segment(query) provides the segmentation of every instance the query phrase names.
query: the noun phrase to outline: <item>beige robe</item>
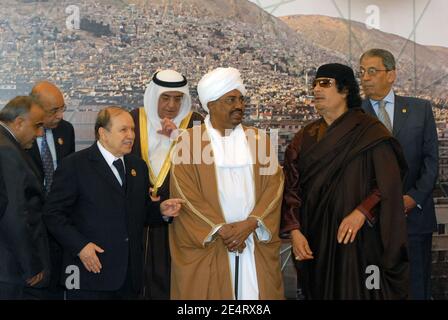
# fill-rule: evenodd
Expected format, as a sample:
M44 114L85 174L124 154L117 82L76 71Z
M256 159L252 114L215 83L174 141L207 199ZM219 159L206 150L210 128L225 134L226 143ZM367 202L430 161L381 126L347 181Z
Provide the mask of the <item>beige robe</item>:
M182 207L179 217L175 218L170 227L169 238L172 262L171 267L171 299L234 299L231 275L229 268L230 263L226 248L221 238L216 233L210 243L206 241L217 227L226 223L220 205L214 164L193 164L193 130L201 130L201 136L205 137L207 141L202 141L200 151L211 150L204 125L194 129L188 129L189 137L181 135L173 155L174 159L182 155L183 139L189 139L190 147L189 151L190 163L173 164L171 168L170 185L170 197L175 198L181 198L187 201ZM258 159L255 152L252 157L257 160L253 167L256 205L254 209L250 215L260 220L269 231L271 235L270 240L265 242L259 241L255 233L255 258L259 291L259 299L284 299L284 293L280 262L280 248L281 242L279 238L280 213L283 188L283 173L275 158L275 169L273 175L260 175L260 169L270 164L262 165L264 159ZM257 136L263 134L257 131ZM269 143L267 153L269 157Z

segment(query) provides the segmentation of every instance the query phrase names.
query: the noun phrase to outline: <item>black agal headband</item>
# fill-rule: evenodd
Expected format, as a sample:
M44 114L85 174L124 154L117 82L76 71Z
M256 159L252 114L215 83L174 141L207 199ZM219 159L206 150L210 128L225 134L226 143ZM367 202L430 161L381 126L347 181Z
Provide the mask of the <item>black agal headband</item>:
M178 88L183 87L187 85L187 81L186 77L182 75L183 79L182 81L174 82L169 82L161 80L157 78L157 74L160 72L156 72L158 73L155 73L152 79L153 82L158 85L163 87L174 88Z

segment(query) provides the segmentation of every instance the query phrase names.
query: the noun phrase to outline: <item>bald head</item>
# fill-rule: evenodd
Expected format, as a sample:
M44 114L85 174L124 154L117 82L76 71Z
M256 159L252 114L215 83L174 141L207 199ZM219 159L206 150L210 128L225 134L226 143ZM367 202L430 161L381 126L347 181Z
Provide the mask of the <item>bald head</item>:
M46 113L44 121L44 127L49 129L56 128L61 120L63 119L63 112L65 109L65 104L64 100L63 95L59 89L53 83L46 81L40 81L32 88L31 95L38 100L44 109Z

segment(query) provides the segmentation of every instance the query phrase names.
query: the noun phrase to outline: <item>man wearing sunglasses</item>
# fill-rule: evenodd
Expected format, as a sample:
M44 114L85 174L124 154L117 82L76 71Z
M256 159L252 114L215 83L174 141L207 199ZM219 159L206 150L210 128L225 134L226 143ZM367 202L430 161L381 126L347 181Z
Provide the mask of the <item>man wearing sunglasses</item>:
M75 138L74 129L71 123L63 119L64 112L66 109L64 98L62 93L57 86L50 82L46 81L39 81L32 89L30 95L39 101L45 111L44 124L44 135L36 139L28 152L40 173L46 196L49 193L53 179L54 172L62 159L75 152ZM26 290L25 294L28 299L47 299L56 300L63 299L63 288L60 284L59 278L62 267L62 250L60 246L53 237L49 235L49 242L51 266L49 266L51 275L49 287L38 289L34 288Z
M406 214L411 278L411 299L430 299L432 233L437 230L437 224L432 193L438 174L438 140L435 122L430 102L426 100L396 95L392 87L396 79L396 68L394 56L388 51L381 49L371 49L363 54L360 59L360 79L366 98L362 105L365 111L380 119L392 134L401 144L409 169L403 184L403 195L404 209Z
M366 114L361 108L361 99L358 86L352 69L344 65L332 63L320 66L313 83L316 109L322 117L301 129L286 150L284 167L285 181L281 233L290 233L295 256L299 263L305 296L310 299L400 299L408 297L408 265L406 253L406 226L405 217L395 213L403 208L401 188L401 173L406 166L398 143L378 120ZM375 214L379 219L374 225L368 226L363 215L356 208L371 195L376 186L384 196ZM368 281L372 268L377 274L373 284Z

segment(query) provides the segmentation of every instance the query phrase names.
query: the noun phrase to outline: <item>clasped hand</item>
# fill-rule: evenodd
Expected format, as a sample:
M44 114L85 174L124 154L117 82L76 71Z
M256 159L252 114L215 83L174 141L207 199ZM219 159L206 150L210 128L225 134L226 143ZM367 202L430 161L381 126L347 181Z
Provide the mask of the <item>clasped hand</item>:
M254 218L248 218L247 220L226 224L221 227L218 232L219 236L223 239L224 243L228 250L232 252L235 251L242 252L246 246L245 241L253 231L254 232L257 227L257 220Z

